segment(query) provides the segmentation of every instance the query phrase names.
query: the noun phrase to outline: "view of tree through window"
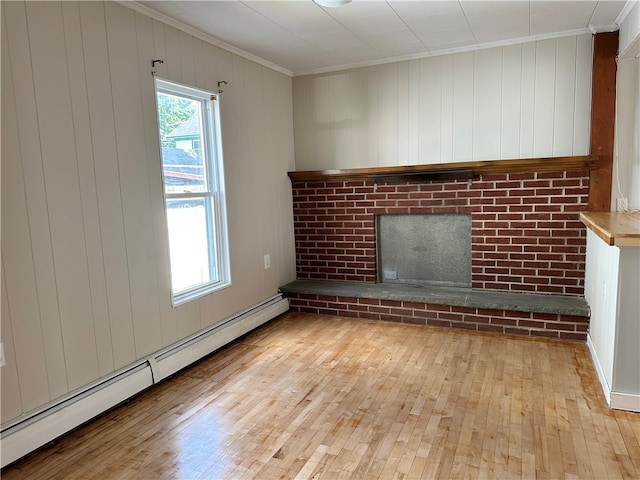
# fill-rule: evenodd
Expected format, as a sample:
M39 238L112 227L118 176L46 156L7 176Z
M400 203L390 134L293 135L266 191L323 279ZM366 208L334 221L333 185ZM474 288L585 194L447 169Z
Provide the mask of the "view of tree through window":
M159 127L161 143L162 147L175 147L175 141L168 139L167 135L177 128L181 124L190 118L195 112L194 107L191 100L184 99L173 95L158 95L157 99L159 123Z
M219 136L216 121L218 117L214 97L206 92L157 79L158 122L161 146L167 224L171 266L171 277L174 305L228 284L227 250L221 174L221 149L216 140Z

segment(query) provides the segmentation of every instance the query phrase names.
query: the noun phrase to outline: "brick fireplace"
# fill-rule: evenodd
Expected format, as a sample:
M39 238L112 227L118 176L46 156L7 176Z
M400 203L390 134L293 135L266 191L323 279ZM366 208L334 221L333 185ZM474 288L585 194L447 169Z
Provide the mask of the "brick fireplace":
M400 182L380 182L375 178L298 181L293 177L293 201L297 272L298 279L374 283L377 279L375 216L389 214L471 214L471 283L474 290L514 292L560 296L582 296L584 292L586 229L579 219L579 213L587 209L589 190L589 169L582 168L557 171L544 171L474 174L471 179L429 180L411 180ZM511 333L546 334L544 320L566 323L545 313L542 324L530 323L525 331ZM585 319L574 320L574 324L566 327L566 332L586 331ZM309 306L308 300L299 305L294 294L290 299L294 309ZM519 313L517 318L533 321L535 312L526 315ZM586 334L569 336L554 332L553 336L583 338ZM438 307L450 313L452 308Z
M293 187L294 221L298 278L370 282L376 282L376 249L375 214L406 214L469 213L472 217L472 287L478 288L571 295L583 295L586 245L586 230L579 219L579 212L587 210L589 171L483 174L478 179L428 183L376 184L372 181L356 180L296 183Z

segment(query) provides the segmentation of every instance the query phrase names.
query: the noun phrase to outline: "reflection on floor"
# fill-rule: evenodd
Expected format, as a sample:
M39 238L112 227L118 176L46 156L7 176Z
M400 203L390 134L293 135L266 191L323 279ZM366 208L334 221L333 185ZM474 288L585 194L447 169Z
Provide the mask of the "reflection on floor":
M488 334L314 315L289 314L275 320L188 369L2 472L3 480L23 478L170 478L175 479L254 478L258 479L289 478L561 478L640 478L640 414L607 409L586 347L583 343Z

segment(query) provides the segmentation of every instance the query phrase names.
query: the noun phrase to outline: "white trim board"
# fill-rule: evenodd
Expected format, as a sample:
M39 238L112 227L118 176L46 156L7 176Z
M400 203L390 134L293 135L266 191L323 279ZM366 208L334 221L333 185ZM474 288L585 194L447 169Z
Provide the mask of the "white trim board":
M608 384L602 367L598 357L590 333L587 336L587 345L591 354L595 369L602 388L605 399L608 405L610 406L611 400L611 390Z
M640 412L640 395L620 392L612 391L606 380L605 376L590 335L588 333L587 340L587 344L592 357L595 369L603 391L604 396L608 406L613 409L615 409L636 412Z
M611 396L610 407L614 409L630 411L635 412L640 412L640 395L636 394L632 394L617 392L611 392Z

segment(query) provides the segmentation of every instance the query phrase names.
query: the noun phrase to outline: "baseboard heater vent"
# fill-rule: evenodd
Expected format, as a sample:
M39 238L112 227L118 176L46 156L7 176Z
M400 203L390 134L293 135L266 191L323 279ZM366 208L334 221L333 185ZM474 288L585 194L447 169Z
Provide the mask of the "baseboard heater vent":
M56 400L45 406L29 413L2 427L0 434L1 457L0 468L4 468L22 457L144 390L281 314L289 309L288 300L278 294L251 308L237 314L212 327L205 329L123 369Z

